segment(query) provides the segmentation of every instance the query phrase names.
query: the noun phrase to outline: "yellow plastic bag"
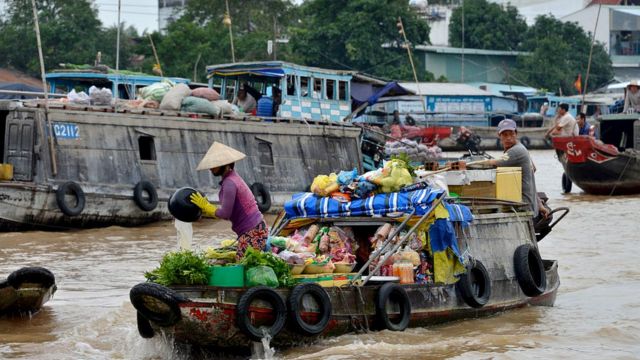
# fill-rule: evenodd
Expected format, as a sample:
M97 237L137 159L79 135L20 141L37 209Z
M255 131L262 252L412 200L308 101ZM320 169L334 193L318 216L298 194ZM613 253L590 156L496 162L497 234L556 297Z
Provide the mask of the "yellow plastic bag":
M339 186L337 182L337 176L334 172L329 175L319 175L315 177L313 182L311 186L311 191L315 194L319 196L326 197L331 193L338 190Z

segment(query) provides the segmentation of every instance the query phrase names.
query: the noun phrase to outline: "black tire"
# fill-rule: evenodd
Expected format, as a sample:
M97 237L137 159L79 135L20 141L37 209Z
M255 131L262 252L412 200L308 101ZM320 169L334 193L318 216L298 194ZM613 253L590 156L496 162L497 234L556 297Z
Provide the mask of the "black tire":
M536 248L529 244L518 246L514 254L514 265L516 278L524 294L530 297L541 295L546 290L546 274L542 260Z
M254 326L251 322L249 308L253 301L257 299L265 301L271 305L274 312L275 320L273 324L268 329L268 333L273 339L283 329L286 322L287 313L286 309L286 305L284 301L277 292L266 286L257 286L250 289L241 295L238 301L236 312L237 322L238 328L252 341L260 341L263 337L263 333L259 327Z
M524 136L520 138L520 142L527 148L529 148L531 142L529 138L526 136Z
M137 312L137 325L138 331L141 337L146 339L153 338L155 334L154 330L151 325L148 319L147 319L139 312Z
M572 182L566 174L567 173L563 173L562 178L562 185L563 193L570 193L572 189Z
M319 284L310 283L300 284L294 287L291 292L287 302L288 303L289 317L291 323L296 330L308 336L314 336L322 333L328 324L332 313L332 307L330 299L327 293ZM302 306L301 301L306 294L312 296L321 308L318 322L314 324L305 323L301 316Z
M375 307L377 320L379 324L380 328L395 331L403 331L408 327L411 316L411 304L404 288L398 284L392 283L386 283L381 286L376 297ZM400 320L397 322L392 322L387 311L386 304L389 299L396 301L400 307Z
M256 182L251 185L250 188L256 200L258 208L261 212L265 212L269 210L272 204L270 194L266 187L261 183Z
M480 308L487 304L491 295L491 282L489 274L482 262L474 259L470 259L466 273L461 275L459 281L455 284L461 297L468 306L475 308Z
M53 273L47 269L42 267L25 267L15 271L9 275L7 279L7 283L16 289L20 287L23 283L33 283L40 284L44 287L47 288L55 284L55 277Z
M56 192L56 201L58 206L63 213L68 216L76 216L80 214L83 210L86 202L85 195L81 187L76 183L71 181L65 183L60 186ZM72 206L66 202L65 195L71 193L76 199L76 205Z
M138 182L134 188L133 198L138 207L144 211L150 211L154 210L157 206L158 202L158 195L156 190L153 184L148 181L142 181ZM149 195L148 199L143 196L145 192Z
M130 291L130 300L137 311L147 319L161 326L165 327L173 325L179 321L181 317L179 303L187 300L172 290L159 284L151 283L141 283L134 286Z

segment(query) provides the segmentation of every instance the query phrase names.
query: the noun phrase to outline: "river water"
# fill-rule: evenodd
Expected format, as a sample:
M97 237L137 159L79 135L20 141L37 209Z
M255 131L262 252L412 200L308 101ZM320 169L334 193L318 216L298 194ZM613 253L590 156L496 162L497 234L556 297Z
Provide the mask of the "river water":
M411 329L401 333L384 331L370 334L348 335L321 341L313 345L275 352L274 358L283 359L358 359L362 358L431 359L453 358L458 359L640 359L640 269L638 257L640 253L640 196L610 197L586 195L574 186L572 194L562 195L560 181L562 170L553 151L531 151L537 167L538 190L547 192L552 207L567 206L572 211L540 245L542 258L558 259L561 283L555 307L528 307L507 312L488 318L459 321L429 328ZM138 228L110 228L63 232L21 232L0 234L0 277L24 266L44 266L53 271L57 278L58 292L33 318L0 319L0 359L188 359L168 341L157 337L146 341L137 334L135 312L129 300L129 288L144 280L143 273L155 267L163 254L176 248L176 231L171 221ZM227 222L210 220L194 225L194 245L202 247L218 240L234 237ZM202 353L204 358L215 358Z

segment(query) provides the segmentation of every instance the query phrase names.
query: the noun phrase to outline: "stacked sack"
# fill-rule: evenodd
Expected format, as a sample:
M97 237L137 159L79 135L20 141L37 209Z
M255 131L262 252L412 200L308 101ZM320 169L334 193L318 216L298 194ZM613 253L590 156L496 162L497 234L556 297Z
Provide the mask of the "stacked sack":
M176 111L207 114L216 117L226 114L237 114L238 110L236 106L231 104L225 100L220 100L220 96L218 92L213 89L207 88L199 88L192 90L185 84L176 84L168 79L163 79L161 82L155 83L141 89L140 90L138 102L133 106L158 108L161 110Z
M387 142L385 145L385 154L388 156L399 155L405 153L411 161L422 162L439 158L442 154L442 149L437 146L428 146L424 144L419 144L413 140L403 139L399 141Z

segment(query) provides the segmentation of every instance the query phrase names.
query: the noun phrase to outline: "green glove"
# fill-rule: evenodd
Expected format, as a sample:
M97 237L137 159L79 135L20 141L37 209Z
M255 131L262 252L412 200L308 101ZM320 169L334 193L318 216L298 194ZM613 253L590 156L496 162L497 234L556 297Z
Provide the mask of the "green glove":
M203 216L212 218L216 218L215 214L218 206L212 204L204 197L200 193L196 192L190 195L190 201L197 206L202 210Z

